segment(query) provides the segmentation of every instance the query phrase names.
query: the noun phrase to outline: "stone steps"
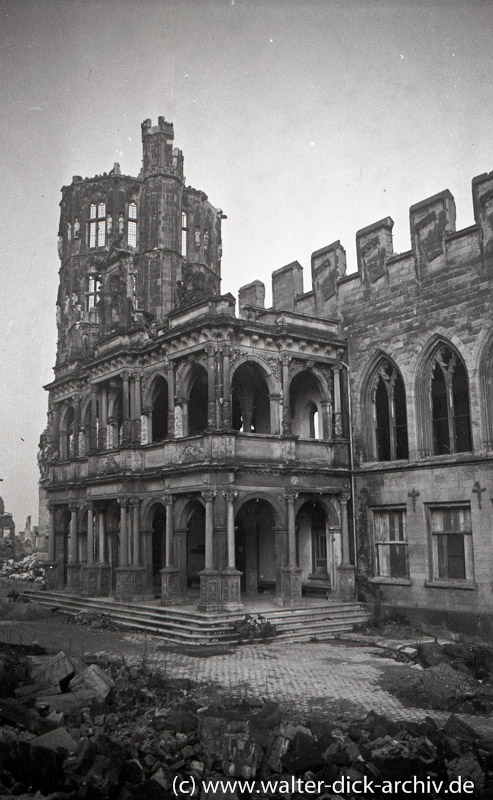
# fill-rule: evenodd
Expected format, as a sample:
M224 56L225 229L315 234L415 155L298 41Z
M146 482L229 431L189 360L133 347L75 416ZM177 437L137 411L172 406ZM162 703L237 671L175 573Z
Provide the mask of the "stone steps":
M233 627L233 622L244 618L246 611L234 613L225 612L205 613L196 610L117 601L97 598L86 598L61 592L26 589L23 593L32 600L65 613L74 615L84 612L90 612L107 615L116 622L134 629L163 637L171 643L205 645L215 643L234 643L238 639ZM315 638L319 640L334 638L337 634L351 631L355 625L366 620L368 615L364 608L356 602L344 602L330 601L323 604L300 608L279 608L251 612L262 616L276 626L277 632L276 641L308 641Z

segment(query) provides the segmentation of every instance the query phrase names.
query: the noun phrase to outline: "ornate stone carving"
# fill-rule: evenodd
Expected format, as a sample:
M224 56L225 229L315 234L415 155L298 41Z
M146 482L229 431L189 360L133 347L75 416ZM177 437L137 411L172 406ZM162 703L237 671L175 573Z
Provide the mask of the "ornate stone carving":
M212 503L214 500L216 496L216 492L214 491L205 491L201 493L201 495L203 499L206 503Z

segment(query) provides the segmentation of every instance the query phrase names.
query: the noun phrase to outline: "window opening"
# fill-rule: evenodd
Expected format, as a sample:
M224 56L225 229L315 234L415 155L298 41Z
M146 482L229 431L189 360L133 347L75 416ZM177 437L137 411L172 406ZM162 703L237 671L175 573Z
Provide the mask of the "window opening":
M472 533L470 507L447 507L430 509L430 523L432 543L432 560L433 578L443 580L466 580L473 579Z
M396 368L389 362L384 362L378 373L374 402L376 453L377 461L408 459L407 419L405 391L402 378Z
M404 509L382 509L373 511L374 523L374 537L376 556L376 571L378 576L395 578L408 577L408 560L406 526L406 513Z
M127 237L129 246L136 247L137 241L137 204L134 202L130 202L128 208Z
M181 212L181 255L185 257L187 256L187 246L188 224L188 214L185 212Z
M90 206L89 239L89 248L101 247L105 245L106 231L106 205L103 201L97 204L93 202Z
M433 454L438 455L459 452L465 452L472 450L467 374L463 364L449 348L441 347L435 359L431 375L431 398L433 441Z

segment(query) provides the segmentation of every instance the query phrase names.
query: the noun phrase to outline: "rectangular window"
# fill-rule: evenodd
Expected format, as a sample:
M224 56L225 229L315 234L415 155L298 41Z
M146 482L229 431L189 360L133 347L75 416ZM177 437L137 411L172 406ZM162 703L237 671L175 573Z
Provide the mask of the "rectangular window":
M96 204L94 203L90 205L89 218L89 248L102 247L105 245L106 231L106 204L102 203Z
M182 212L181 217L181 255L185 257L187 256L187 245L188 223L188 217L186 212Z
M90 311L94 309L96 305L97 301L97 295L101 288L101 284L99 280L96 276L90 276L88 280L87 306L87 310Z
M408 577L408 559L406 529L406 514L405 509L380 509L373 511L374 537L376 556L376 571L378 576L396 578Z
M469 506L448 506L439 508L430 508L429 512L432 552L432 575L434 580L473 580L473 561L471 515Z
M137 243L137 206L135 202L130 202L128 207L127 238L129 246L136 247Z

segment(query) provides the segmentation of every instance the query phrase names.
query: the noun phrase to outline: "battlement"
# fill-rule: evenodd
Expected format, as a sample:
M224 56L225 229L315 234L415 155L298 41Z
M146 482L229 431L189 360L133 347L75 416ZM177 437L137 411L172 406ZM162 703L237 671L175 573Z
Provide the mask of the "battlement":
M152 126L152 122L149 118L143 121L141 125L142 135L142 142L147 135L165 134L168 139L173 140L174 138L174 128L173 123L167 122L163 116L158 116L158 126Z
M476 177L471 182L475 224L461 231L456 231L456 210L454 198L449 190L445 190L412 205L409 211L411 249L403 253L393 253L393 219L389 216L356 231L357 272L347 276L346 251L339 240L312 253L311 260L312 291L302 294L303 274L301 264L295 262L272 272L273 294L273 308L278 309L302 308L306 314L310 305L313 314L334 314L337 307L339 290L342 285L351 287L358 283L370 289L379 287L382 279L390 281L390 271L402 279L407 272L414 281L423 281L431 270L436 277L441 270L449 270L468 253L468 262L477 266L493 257L493 171Z

